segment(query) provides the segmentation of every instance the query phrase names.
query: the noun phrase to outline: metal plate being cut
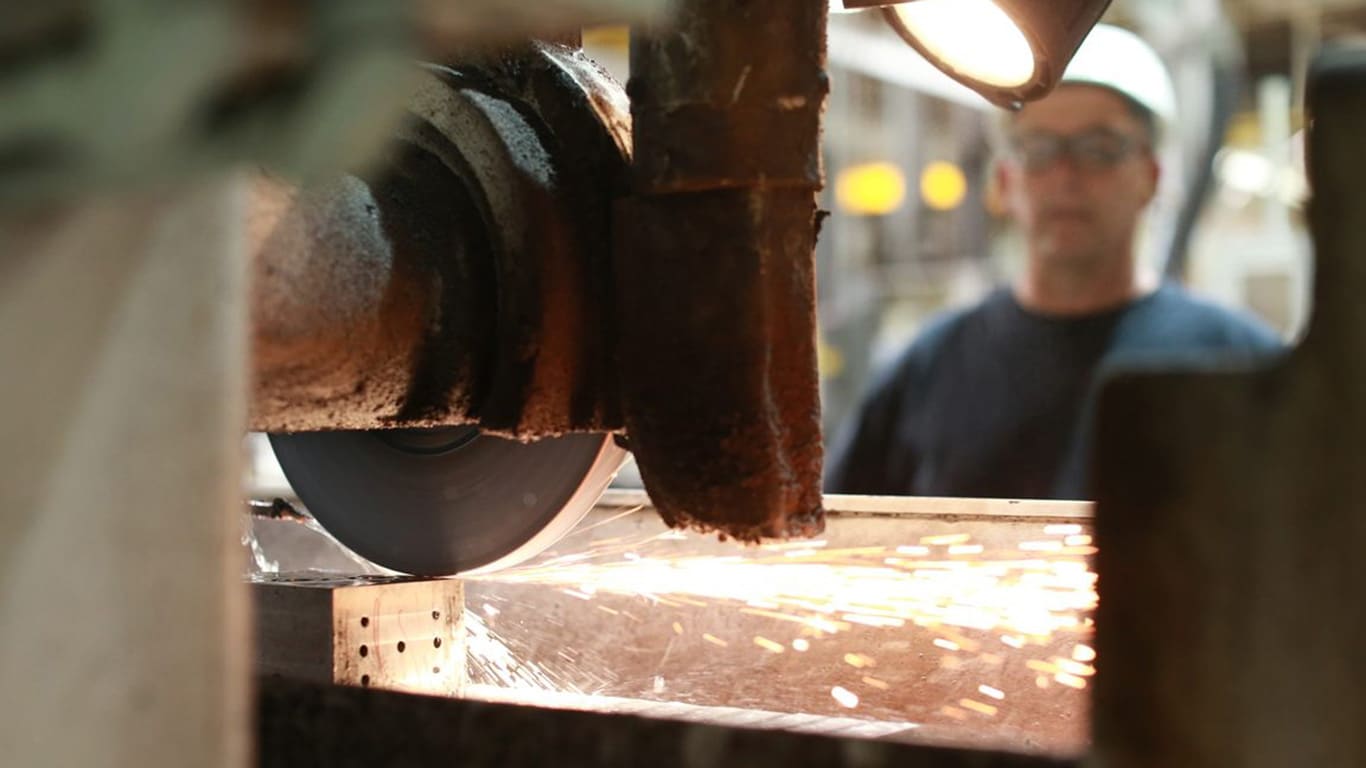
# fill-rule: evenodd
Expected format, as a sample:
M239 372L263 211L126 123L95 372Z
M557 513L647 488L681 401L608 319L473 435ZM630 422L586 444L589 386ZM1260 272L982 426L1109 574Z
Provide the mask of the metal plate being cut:
M330 534L358 554L386 568L415 575L434 576L505 568L535 555L565 534L583 517L611 481L627 455L608 434L574 434L524 443L483 434L474 426L423 430L337 431L270 435L270 440L282 469L300 500Z

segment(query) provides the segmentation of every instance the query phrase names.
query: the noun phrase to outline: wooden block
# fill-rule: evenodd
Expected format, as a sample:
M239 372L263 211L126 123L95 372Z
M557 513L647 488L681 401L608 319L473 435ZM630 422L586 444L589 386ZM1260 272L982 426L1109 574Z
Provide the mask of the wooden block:
M393 577L342 578L316 574L281 574L270 581L252 584L256 621L257 673L307 681L333 683L451 696L459 694L465 682L464 598L462 582L449 579L423 580Z

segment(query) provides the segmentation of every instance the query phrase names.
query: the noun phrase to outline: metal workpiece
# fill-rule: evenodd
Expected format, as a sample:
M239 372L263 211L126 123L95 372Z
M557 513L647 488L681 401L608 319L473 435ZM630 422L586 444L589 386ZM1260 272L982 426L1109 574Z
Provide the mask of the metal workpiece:
M816 533L822 526L820 487L822 455L815 346L814 247L819 218L814 195L820 186L819 127L827 89L824 67L826 3L813 0L742 3L731 0L691 0L677 6L675 24L667 30L641 30L632 39L630 95L634 129L632 196L618 203L615 247L623 416L643 478L662 516L673 525L710 529L742 539Z
M270 432L445 426L474 423L486 431L521 438L619 428L614 381L607 211L626 167L621 90L576 50L539 43L474 68L427 67L384 159L374 170L305 190L262 179L251 224L254 246L253 338L256 367L251 427Z
M375 667L356 668L356 648L366 642L373 661L377 642L390 653L436 626L396 589L462 587L468 667L440 667L464 678L461 697L522 705L527 717L557 717L531 708L570 709L752 729L775 729L1073 758L1086 751L1087 685L1094 672L1089 615L1096 602L1091 570L1090 504L827 496L828 528L820 540L749 545L667 528L641 492L609 491L577 528L540 556L520 566L458 580L311 583L261 572L262 567L293 574L336 560L318 549L331 541L303 525L274 519L253 520L255 578L279 592L265 597L278 626L261 645L257 661L294 657L315 644L312 680L327 679L330 647L348 645L352 686L364 671L376 687ZM372 622L389 615L390 626L355 630L356 614L334 623L350 640L304 642L298 638L317 623L301 617L319 600L318 587L326 587ZM418 675L418 682L439 687L442 681Z
M579 527L536 559L519 567L466 579L467 624L472 634L468 697L621 712L620 703L693 706L698 717L733 727L792 727L802 718L777 719L772 713L798 714L832 720L855 719L898 741L1078 757L1087 748L1089 678L1094 672L1089 614L1095 606L1089 504L826 496L827 529L819 539L749 546L667 528L641 493L609 491Z
M463 589L459 580L419 580L380 576L351 577L317 573L263 574L250 585L254 615L255 670L258 674L314 683L331 683L448 696L460 695L465 682L466 642Z
M1068 768L1077 762L1038 757L926 747L774 730L755 730L626 715L610 715L417 696L395 692L313 684L266 678L259 681L255 725L260 766L380 764L401 760L414 764L449 762L455 754L461 765L510 767L547 765L607 767L650 765L668 768L766 767L819 766L823 768Z

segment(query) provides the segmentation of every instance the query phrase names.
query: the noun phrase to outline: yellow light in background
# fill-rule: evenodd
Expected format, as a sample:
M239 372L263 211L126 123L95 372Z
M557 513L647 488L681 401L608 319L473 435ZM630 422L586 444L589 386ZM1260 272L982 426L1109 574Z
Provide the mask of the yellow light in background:
M630 29L627 25L611 25L585 28L581 32L582 43L584 47L604 48L625 53L629 49Z
M861 215L885 215L898 209L904 203L906 192L906 182L904 174L898 166L890 163L879 162L851 166L840 171L836 183L836 196L839 207L845 212Z
M844 356L840 348L827 343L823 337L818 337L817 350L818 370L823 378L837 378L844 372L845 364Z
M918 0L892 7L906 27L920 42L930 55L957 73L990 86L1013 87L1024 85L1034 77L1036 63L1033 49L1015 21L992 0Z
M957 208L965 199L967 191L967 181L961 169L952 163L937 160L926 166L921 175L920 182L920 190L923 201L930 208L937 211L949 211Z

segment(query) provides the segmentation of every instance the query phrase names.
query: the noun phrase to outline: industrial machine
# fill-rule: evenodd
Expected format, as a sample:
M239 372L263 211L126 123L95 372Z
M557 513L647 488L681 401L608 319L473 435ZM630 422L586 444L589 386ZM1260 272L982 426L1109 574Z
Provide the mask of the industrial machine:
M273 448L292 484L314 516L351 548L389 569L436 576L504 565L533 553L572 527L607 485L626 454L611 434L622 429L617 392L609 211L629 163L629 115L623 90L571 46L537 44L476 66L425 68L400 130L365 177L350 176L303 191L263 178L253 199L264 235L254 254L253 338L257 360L251 426L272 433Z
M634 99L571 47L545 43L504 49L464 64L425 68L397 135L366 173L302 192L265 181L254 200L255 256L253 429L268 431L285 472L309 509L343 542L384 566L411 573L446 574L505 565L541 548L583 515L616 471L628 442L659 510L671 524L711 529L745 541L820 530L820 458L813 271L825 8L782 11L769 34L808 40L757 70L738 44L747 31L722 14L684 11L668 35L636 46ZM673 45L684 38L707 41L705 58Z
M539 44L425 70L397 136L369 173L304 193L267 184L254 203L263 213L255 256L253 428L274 433L275 452L304 504L344 543L387 568L431 575L501 567L533 554L581 519L625 455L615 442L630 443L656 507L668 522L748 540L819 532L821 526L819 413L812 258L816 225L825 8L773 10L763 33L804 41L757 68L739 45L750 31L725 14L684 7L668 33L641 40L633 52L633 99L570 47ZM886 9L887 18L902 35L958 78L1006 106L1048 92L1108 2L1068 2L1038 11L998 10L998 23L1017 29L1011 79L972 62L982 54L951 34L963 10L933 0Z

